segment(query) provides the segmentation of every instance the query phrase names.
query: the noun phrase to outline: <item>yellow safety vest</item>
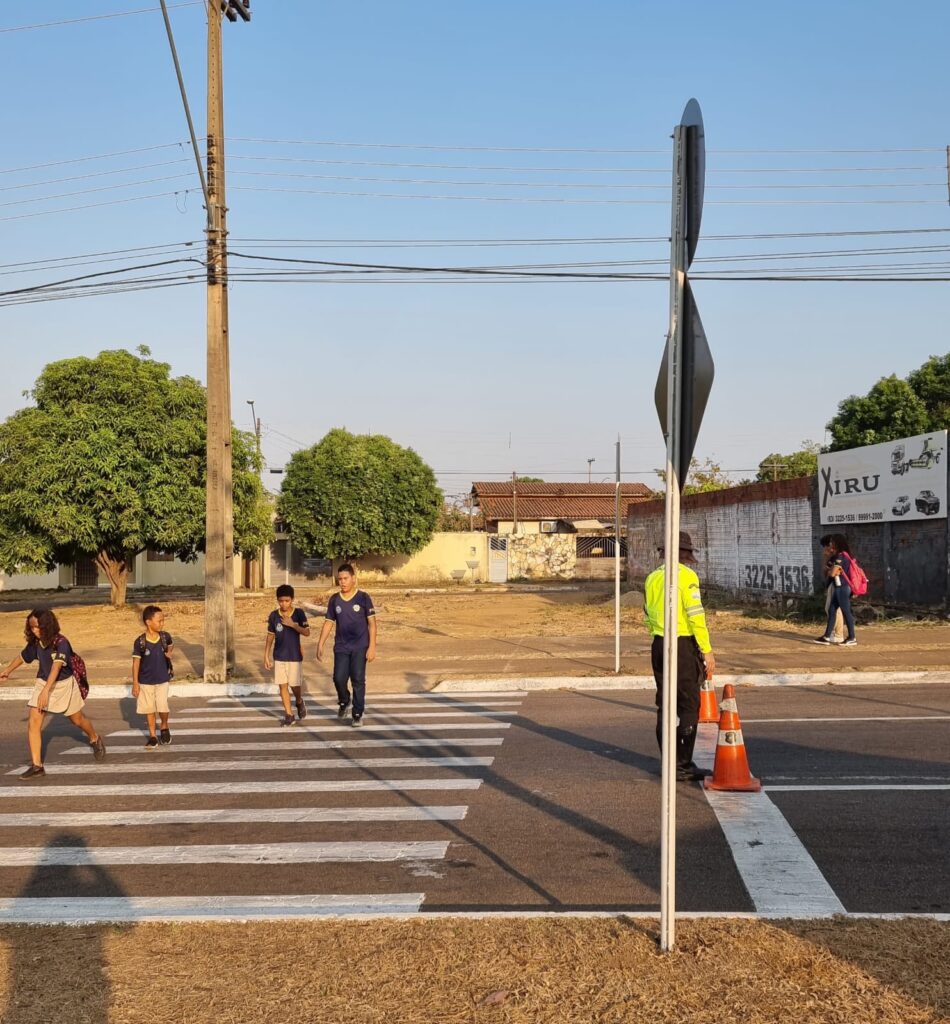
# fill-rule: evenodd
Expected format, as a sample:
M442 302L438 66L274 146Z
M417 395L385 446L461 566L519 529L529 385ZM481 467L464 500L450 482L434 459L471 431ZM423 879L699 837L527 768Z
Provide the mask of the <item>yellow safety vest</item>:
M701 600L698 576L692 569L681 563L678 576L680 602L679 600L677 636L694 636L701 651L706 654L712 650L704 609ZM660 566L646 578L644 589L645 599L644 608L647 624L653 636L664 636L665 578L665 566Z

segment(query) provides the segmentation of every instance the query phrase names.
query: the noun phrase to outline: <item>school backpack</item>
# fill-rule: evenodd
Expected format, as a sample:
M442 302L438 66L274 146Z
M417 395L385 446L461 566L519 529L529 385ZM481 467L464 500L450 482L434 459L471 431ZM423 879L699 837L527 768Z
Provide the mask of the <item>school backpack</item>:
M853 596L862 596L867 594L869 581L867 576L855 558L849 552L850 566L850 571L846 574Z
M89 685L86 666L83 658L73 650L71 644L66 641L70 651L69 660L69 664L83 700L87 699L89 691ZM60 633L54 640L54 646L58 644L60 640L66 640Z
M170 682L174 677L174 666L171 658L169 658L167 653L169 645L170 636L165 631L159 631L159 642L164 653ZM141 656L144 657L147 649L147 633L142 633L136 640Z

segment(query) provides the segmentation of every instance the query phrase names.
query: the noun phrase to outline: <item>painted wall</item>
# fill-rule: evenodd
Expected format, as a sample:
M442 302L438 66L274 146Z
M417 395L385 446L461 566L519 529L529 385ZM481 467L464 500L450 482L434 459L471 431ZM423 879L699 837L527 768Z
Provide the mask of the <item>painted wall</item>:
M934 519L912 522L856 523L833 527L820 525L817 477L749 485L683 498L681 528L692 534L701 581L745 601L791 605L820 591L824 585L819 538L828 532L845 532L852 551L869 577L868 601L894 608L921 609L950 608L950 520ZM628 579L640 581L662 560L657 550L662 542L664 510L661 500L632 506L628 524Z
M452 572L465 570L464 582L483 581L487 578L487 534L480 532L438 532L425 547L411 556L387 556L369 555L357 560L357 568L361 581L386 581L412 583L437 583L454 582ZM472 571L466 564L470 560L479 562L479 566Z
M60 569L58 568L46 574L18 574L8 575L0 572L0 591L44 589L55 589L60 586Z

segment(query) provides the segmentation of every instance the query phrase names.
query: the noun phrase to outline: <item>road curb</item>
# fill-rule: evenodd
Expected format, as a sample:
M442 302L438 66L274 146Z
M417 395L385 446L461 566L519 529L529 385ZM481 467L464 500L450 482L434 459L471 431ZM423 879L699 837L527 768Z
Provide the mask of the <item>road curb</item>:
M582 690L654 690L656 684L652 676L559 677L516 677L500 679L454 679L441 681L429 692L442 693L529 691L546 691L563 689ZM917 672L864 672L754 673L716 676L716 683L761 687L787 687L817 685L876 685L950 683L950 671L921 671Z

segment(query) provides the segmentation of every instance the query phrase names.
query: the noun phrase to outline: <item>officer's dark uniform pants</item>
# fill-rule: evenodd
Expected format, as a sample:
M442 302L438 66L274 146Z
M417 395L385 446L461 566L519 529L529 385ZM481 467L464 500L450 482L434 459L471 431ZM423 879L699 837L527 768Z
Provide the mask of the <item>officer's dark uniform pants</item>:
M705 664L697 643L693 637L677 637L677 709L678 723L676 732L677 746L677 763L685 765L691 763L695 744L700 702L700 690L705 673ZM654 635L651 652L651 659L657 690L656 695L657 717L656 736L662 751L663 689L663 659L664 637Z

